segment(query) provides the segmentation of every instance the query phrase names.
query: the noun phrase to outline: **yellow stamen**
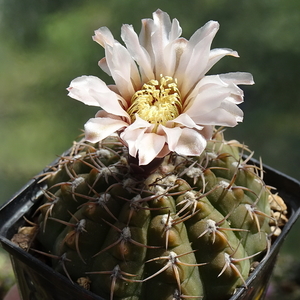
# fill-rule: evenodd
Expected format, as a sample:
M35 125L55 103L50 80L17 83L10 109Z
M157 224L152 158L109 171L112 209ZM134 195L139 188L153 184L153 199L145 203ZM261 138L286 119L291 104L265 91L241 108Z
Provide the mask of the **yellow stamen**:
M174 119L180 115L182 109L182 105L179 91L177 87L177 81L171 77L162 75L159 81L154 79L143 85L142 89L136 92L133 96L131 100L131 105L127 111L133 122L135 119L135 114L138 114L139 117L148 122L155 125L154 131L156 131L159 124L165 125L169 121Z

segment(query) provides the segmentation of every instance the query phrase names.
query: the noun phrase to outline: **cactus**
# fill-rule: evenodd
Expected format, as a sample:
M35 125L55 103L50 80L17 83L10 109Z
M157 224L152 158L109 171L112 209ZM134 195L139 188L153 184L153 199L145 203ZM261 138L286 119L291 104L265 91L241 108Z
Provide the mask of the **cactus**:
M68 277L72 281L80 284L106 299L182 299L191 297L197 299L228 299L237 287L244 285L254 262L262 259L268 249L272 230L270 224L272 219L269 201L271 193L261 178L262 170L256 166L248 165L242 154L247 148L235 141L224 141L222 132L216 131L205 150L200 156L188 157L172 153L152 166L145 166L142 170L128 154L128 149L113 135L96 144L84 142L75 143L68 155L61 157L56 165L42 176L48 187L44 192L43 202L35 213L38 231L33 251L38 243L42 245L36 251L49 258L54 269Z
M31 229L21 229L15 240L37 255L42 255L54 269L68 277L71 282L75 282L106 299L132 300L203 299L228 299L238 286L247 286L246 280L253 268L266 254L270 246L270 238L277 228L277 219L282 220L282 205L274 215L270 203L275 207L277 196L273 196L263 180L262 167L249 165L243 155L247 148L236 141L225 141L221 129L215 131L215 126L234 126L243 119L243 113L237 105L243 101L243 93L238 84L254 84L251 74L239 72L216 75L204 75L224 55L238 56L237 52L230 49L209 49L213 38L220 25L211 20L195 32L189 41L181 37L181 29L176 18L172 22L167 14L158 9L151 19L144 19L139 37L130 25L122 25L122 36L125 46L116 41L110 31L105 26L95 31L94 40L104 47L106 56L99 63L100 67L115 80L115 85L108 86L100 79L94 76L82 76L73 80L68 88L69 96L88 105L101 106L101 110L85 124L85 139L73 145L69 153L61 157L57 164L41 177L47 184L42 202L34 215ZM24 243L23 238L24 233L37 237L32 243Z

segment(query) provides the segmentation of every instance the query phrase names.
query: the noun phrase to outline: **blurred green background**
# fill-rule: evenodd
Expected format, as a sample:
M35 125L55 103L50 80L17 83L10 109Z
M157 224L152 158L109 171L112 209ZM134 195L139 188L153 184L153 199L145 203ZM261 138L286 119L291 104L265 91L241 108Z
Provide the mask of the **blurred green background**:
M0 187L1 193L0 204L5 202L31 178L71 145L72 141L80 134L84 124L97 110L67 97L66 87L73 78L83 75L95 75L112 84L111 78L107 77L96 64L104 55L103 49L91 39L94 30L104 25L111 29L116 39L120 40L120 26L124 23L132 24L139 32L141 19L152 17L152 12L159 8L168 12L172 18L178 18L183 29L183 36L189 38L194 31L210 20L218 20L221 26L212 46L230 48L238 51L240 59L228 57L223 59L212 69L211 73L217 73L235 71L247 71L253 74L256 84L250 87L243 87L245 94L245 103L241 106L245 113L244 122L235 128L227 130L226 137L240 140L254 150L256 158L262 157L265 163L295 178L300 178L300 123L299 119L300 107L299 89L300 85L300 4L299 0L170 0L107 0L0 0L0 172ZM282 252L292 257L293 262L300 263L297 256L300 243L297 237L300 225L296 224L284 246Z

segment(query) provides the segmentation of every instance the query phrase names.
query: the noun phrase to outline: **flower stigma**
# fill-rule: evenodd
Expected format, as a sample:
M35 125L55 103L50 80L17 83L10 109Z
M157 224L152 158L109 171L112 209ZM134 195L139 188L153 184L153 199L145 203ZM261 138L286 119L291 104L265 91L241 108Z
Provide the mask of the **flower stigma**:
M179 90L177 86L177 80L169 76L163 76L161 75L160 81L153 79L143 85L142 89L136 92L133 96L131 100L131 105L126 112L130 115L132 122L136 119L135 115L137 114L142 119L150 123L155 125L153 131L156 131L158 126L161 124L164 125L169 121L174 119L180 115L182 110L182 106L180 94Z

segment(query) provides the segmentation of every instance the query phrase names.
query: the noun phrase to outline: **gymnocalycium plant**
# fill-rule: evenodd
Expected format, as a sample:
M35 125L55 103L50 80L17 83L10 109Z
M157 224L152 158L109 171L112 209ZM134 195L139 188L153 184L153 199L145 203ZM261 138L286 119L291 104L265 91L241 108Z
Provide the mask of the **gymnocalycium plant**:
M238 72L216 75L206 75L212 66L223 57L227 55L238 57L237 52L230 49L210 49L212 41L219 27L218 22L210 21L195 32L189 40L181 37L181 27L176 19L171 20L167 13L157 9L152 19L142 19L142 29L138 36L131 25L123 25L121 30L122 44L115 40L108 28L103 27L95 31L93 39L105 49L105 57L98 62L101 69L113 77L115 84L109 86L96 76L84 76L74 79L68 88L69 96L88 105L102 107L85 125L85 139L75 142L68 155L62 156L57 163L40 178L47 183L42 204L35 213L34 233L36 237L30 246L32 252L41 254L50 259L52 267L68 277L70 281L77 283L106 299L138 300L195 299L228 299L240 285L247 286L246 280L255 264L266 256L277 222L274 212L276 204L283 202L263 181L263 170L258 166L250 165L247 147L235 140L226 141L223 136L223 126L233 127L243 120L243 112L237 105L243 101L243 92L237 85L254 83L251 74ZM279 210L284 210L282 203Z

